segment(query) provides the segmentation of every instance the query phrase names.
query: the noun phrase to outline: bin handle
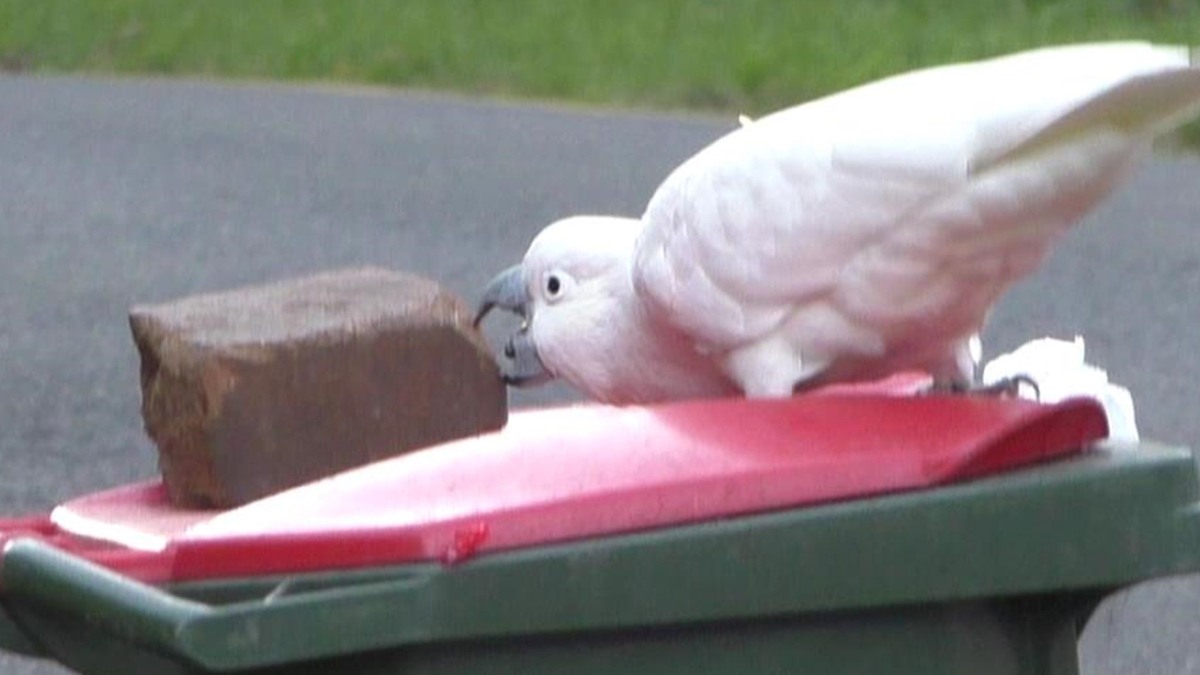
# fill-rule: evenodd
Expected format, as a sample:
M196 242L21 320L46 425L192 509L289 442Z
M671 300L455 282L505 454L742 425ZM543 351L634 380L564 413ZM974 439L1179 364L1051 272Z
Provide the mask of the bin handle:
M284 653L258 639L257 633L284 634L296 620L295 610L327 596L326 589L293 588L286 582L265 598L252 602L215 606L183 598L112 571L32 537L23 537L7 541L0 556L0 588L6 597L79 619L102 632L212 670L256 667L377 647L393 642L396 630L380 618L404 614L403 601L413 586L424 583L424 575L413 576L397 590L395 582L355 584L353 591L337 594L338 602L360 604L369 597L371 612L356 611L362 630L314 641ZM423 623L410 627L411 637L425 634Z
M6 542L0 560L0 587L6 596L27 601L32 605L78 616L91 625L104 631L162 651L178 653L177 633L184 624L213 613L212 608L201 603L184 599L128 578L30 537L21 537Z

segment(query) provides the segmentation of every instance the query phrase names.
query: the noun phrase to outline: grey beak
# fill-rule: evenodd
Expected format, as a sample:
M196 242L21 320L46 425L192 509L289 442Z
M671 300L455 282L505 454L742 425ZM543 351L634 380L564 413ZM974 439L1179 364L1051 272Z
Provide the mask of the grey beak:
M544 367L529 333L528 295L525 286L523 268L518 264L500 273L486 286L474 320L476 328L494 307L513 312L524 319L519 330L511 336L505 345L503 352L507 360L507 367L502 365L502 377L507 385L521 387L532 387L546 382L554 378Z
M504 354L510 365L502 374L505 383L511 386L522 387L533 387L550 381L553 377L544 366L537 351L535 346L529 336L528 324L524 323L520 329L510 337L504 348Z
M523 267L520 263L505 270L492 279L485 288L473 322L477 328L487 314L496 307L513 312L524 318L527 317L528 296L525 288Z

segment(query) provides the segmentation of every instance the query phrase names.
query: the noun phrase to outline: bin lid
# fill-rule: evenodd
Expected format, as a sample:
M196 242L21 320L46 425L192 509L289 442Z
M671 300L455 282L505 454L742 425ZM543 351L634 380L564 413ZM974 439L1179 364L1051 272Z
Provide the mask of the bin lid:
M781 400L706 400L641 407L586 405L515 412L504 429L384 460L225 511L181 511L170 506L159 482L138 484L82 497L57 507L50 518L63 534L115 543L122 553L91 556L145 580L185 580L387 565L426 560L456 563L479 553L658 528L941 485L1077 452L1108 434L1103 409L1091 399L1076 399L1048 405L1019 400L964 396L896 396L892 390L852 388Z

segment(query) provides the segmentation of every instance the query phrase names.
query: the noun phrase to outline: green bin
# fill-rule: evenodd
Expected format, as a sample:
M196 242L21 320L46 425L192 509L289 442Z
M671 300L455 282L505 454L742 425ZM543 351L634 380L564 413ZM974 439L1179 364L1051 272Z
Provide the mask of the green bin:
M993 400L833 396L784 402L699 402L650 410L582 407L517 414L507 430L390 460L197 523L153 551L80 540L52 520L9 521L0 568L0 648L54 659L82 673L780 673L1065 674L1078 672L1076 639L1094 607L1110 592L1145 579L1200 570L1200 490L1191 452L1147 443L1134 447L1105 443L1102 412L1086 401L1049 406ZM272 511L283 517L282 533L263 525Z

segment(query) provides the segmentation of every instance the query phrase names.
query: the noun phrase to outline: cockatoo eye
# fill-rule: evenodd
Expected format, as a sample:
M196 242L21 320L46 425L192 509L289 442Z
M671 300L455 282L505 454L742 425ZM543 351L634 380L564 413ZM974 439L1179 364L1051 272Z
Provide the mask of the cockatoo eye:
M562 271L556 270L545 273L543 280L543 294L548 302L553 302L558 300L566 293L572 281L571 277Z

